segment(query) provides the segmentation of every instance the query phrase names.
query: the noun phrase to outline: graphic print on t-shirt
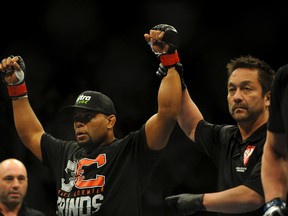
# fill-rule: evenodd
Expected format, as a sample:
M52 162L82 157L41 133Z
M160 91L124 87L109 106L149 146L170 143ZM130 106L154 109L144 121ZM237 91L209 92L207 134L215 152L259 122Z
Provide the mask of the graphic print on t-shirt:
M99 211L101 205L104 199L103 193L105 184L105 176L97 174L97 169L104 166L106 163L106 154L99 154L95 159L85 158L81 159L78 161L68 161L65 169L66 177L61 179L61 188L58 192L58 198L57 202L58 210L58 215L88 216L95 212Z

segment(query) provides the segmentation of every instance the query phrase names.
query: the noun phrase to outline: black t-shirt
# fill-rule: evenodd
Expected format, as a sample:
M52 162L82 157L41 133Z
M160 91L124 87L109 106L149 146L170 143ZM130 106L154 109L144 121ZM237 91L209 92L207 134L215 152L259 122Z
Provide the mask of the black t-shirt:
M271 99L270 112L268 124L268 130L272 132L279 133L284 133L286 130L286 135L288 138L288 64L283 66L277 71L274 81L273 79L273 81L271 93Z
M44 213L38 210L34 209L30 207L24 202L23 202L20 210L18 214L18 216L47 216ZM0 216L5 216L1 213L0 211Z
M153 151L149 150L146 140L144 126L140 130L131 133L121 140L116 140L112 143L108 145L98 147L89 154L74 141L65 141L57 139L48 134L44 134L41 140L43 160L43 164L51 168L54 173L56 178L57 196L57 215L87 216L91 215L106 216L138 216L142 215L141 202L141 196L147 184L151 177L152 172L160 160L160 151Z
M263 148L266 138L267 123L259 128L246 140L242 141L239 129L233 125L219 125L211 124L205 121L200 121L197 127L195 137L195 142L201 145L204 151L211 159L218 168L218 181L217 183L218 191L222 191L242 185L244 185L255 191L264 197L264 195L261 180L261 163ZM257 211L244 214L231 214L234 215L247 215L260 216L264 215L261 207ZM218 213L218 215L228 215L224 214Z

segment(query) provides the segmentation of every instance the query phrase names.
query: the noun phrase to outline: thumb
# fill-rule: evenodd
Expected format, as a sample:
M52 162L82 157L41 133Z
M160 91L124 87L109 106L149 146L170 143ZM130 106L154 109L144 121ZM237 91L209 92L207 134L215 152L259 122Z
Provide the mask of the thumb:
M178 202L179 196L180 195L172 195L174 196L169 196L165 198L165 201L169 204L176 204Z
M144 34L144 38L148 44L150 41L150 35L146 33Z

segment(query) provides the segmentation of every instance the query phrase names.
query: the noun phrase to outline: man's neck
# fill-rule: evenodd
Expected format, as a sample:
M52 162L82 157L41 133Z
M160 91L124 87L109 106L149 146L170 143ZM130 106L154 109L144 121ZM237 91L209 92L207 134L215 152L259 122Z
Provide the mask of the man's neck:
M7 207L7 206L0 202L0 216L17 216L19 211L20 211L21 205L22 204L18 204L17 206L10 207Z

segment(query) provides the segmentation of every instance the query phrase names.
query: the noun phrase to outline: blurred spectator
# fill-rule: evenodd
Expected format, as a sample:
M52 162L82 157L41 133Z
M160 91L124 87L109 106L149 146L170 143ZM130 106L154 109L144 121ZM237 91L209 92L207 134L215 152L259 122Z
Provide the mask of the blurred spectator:
M45 214L39 211L28 206L24 201L25 196L27 191L28 183L27 171L25 166L22 162L14 158L10 158L5 160L0 163L0 215L36 216L45 216Z

